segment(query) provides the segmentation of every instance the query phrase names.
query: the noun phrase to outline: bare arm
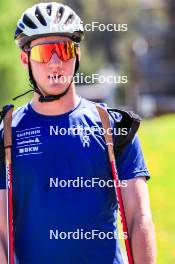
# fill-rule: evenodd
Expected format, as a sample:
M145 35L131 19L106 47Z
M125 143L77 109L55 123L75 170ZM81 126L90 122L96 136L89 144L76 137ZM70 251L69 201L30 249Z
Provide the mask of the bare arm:
M6 190L0 190L0 263L3 264L7 264L7 230L6 213Z
M154 225L153 225L151 213L149 201L149 196L145 177L139 177L128 181L128 185L126 188L122 188L122 194L125 210L126 217L127 221L129 234L131 239L131 244L133 255L134 260L134 264L156 264L156 247L155 236Z

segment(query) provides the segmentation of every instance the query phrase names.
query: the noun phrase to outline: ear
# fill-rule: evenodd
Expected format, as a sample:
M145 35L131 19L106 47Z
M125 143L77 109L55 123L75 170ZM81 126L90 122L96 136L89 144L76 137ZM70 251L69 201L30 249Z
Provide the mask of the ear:
M27 68L28 70L28 55L23 51L22 50L20 55L21 61L22 63L26 70Z

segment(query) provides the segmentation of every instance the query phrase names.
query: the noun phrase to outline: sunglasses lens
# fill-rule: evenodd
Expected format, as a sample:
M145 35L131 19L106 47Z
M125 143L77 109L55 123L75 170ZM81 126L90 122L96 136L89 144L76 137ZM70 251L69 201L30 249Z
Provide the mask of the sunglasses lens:
M58 56L59 56L61 60L65 61L75 57L76 54L75 45L73 42L61 42L63 43L59 43L55 44Z
M32 47L31 52L31 58L36 61L38 62L45 63L43 62L48 62L51 56L50 57L51 52L51 48L47 45L43 44L44 45L40 45Z
M78 47L77 47L75 43L71 42L58 42L60 43L44 44L43 44L32 47L31 52L31 59L32 59L38 62L44 63L49 62L53 53L56 52L57 56L62 60L65 61L75 57L76 56Z

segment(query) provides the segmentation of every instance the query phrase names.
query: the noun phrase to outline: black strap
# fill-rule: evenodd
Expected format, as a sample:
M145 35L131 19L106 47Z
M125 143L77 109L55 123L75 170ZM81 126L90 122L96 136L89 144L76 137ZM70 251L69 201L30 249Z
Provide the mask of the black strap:
M119 109L107 109L108 112L110 116L111 116L115 123L115 127L118 129L126 128L127 130L127 135L124 135L120 134L116 136L114 136L114 146L115 154L118 154L122 152L125 147L126 146L131 142L135 135L140 125L141 120L140 116L131 111L127 111ZM116 117L116 113L119 113L121 116L121 120L118 120Z

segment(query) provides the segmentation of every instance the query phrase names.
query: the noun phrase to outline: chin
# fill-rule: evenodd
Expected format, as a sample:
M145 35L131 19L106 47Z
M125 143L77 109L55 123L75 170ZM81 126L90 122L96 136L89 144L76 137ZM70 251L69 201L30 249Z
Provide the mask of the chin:
M68 85L63 85L65 86L58 84L52 84L54 85L50 85L49 88L45 89L45 92L48 94L56 95L63 92L67 89Z

